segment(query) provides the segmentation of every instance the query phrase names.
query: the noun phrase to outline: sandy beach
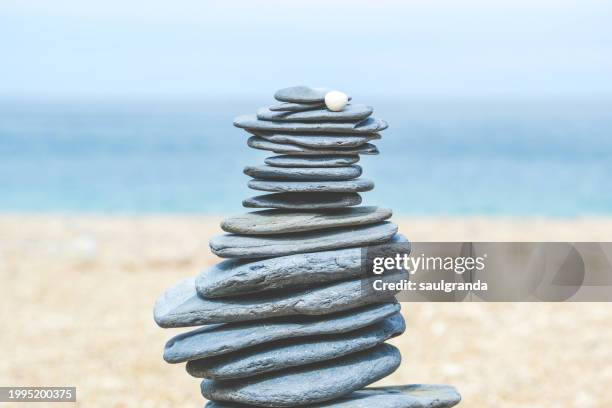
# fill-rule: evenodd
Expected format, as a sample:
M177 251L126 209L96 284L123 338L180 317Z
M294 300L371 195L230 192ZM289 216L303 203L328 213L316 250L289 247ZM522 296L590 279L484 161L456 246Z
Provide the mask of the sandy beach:
M43 386L77 386L78 407L203 407L203 401L199 393L199 380L186 375L182 366L170 367L161 358L164 341L181 330L162 330L153 323L152 310L156 297L174 282L218 261L208 250L208 239L219 232L220 217L143 216L133 217L34 215L1 215L0 220L0 314L2 325L0 344L5 356L0 360L0 385ZM574 407L581 408L612 406L612 345L611 304L515 304L509 303L403 304L403 309L408 328L405 334L392 342L401 348L403 359L400 369L381 383L447 383L455 385L463 395L462 408ZM573 241L612 241L612 218L592 218L563 220L474 218L395 218L402 232L414 241L473 240L528 241L536 240Z

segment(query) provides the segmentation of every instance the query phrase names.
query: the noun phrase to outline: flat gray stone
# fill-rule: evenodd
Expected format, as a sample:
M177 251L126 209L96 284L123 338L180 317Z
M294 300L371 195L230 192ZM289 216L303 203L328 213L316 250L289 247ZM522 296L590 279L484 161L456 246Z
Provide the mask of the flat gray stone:
M257 136L252 136L247 141L248 146L255 149L262 150L271 151L278 154L287 154L299 156L304 155L320 156L325 155L375 155L379 154L379 151L375 145L368 143L353 147L321 147L313 148L301 145L280 143L273 142Z
M291 112L301 112L311 110L320 109L325 107L325 102L307 103L300 103L282 102L269 107L270 111Z
M273 156L265 159L266 164L277 167L338 167L347 166L358 162L361 158L357 155L328 155L308 156L286 155L282 155L280 156Z
M363 280L357 279L325 285L291 293L267 294L258 296L212 299L205 299L197 296L194 278L188 278L171 287L157 300L154 310L154 318L159 327L182 327L198 325L256 320L277 317L299 315L323 315L342 311L378 302L386 302L393 298L394 293L373 290L370 279ZM397 282L407 278L407 274L385 274L380 277L384 282Z
M254 132L255 135L274 143L285 144L294 144L314 149L335 148L346 148L357 147L365 144L370 141L382 138L379 133L359 135L307 134L274 134L263 132Z
M389 303L374 304L343 312L322 316L294 316L283 318L277 318L239 323L210 325L185 333L180 334L167 341L164 352L164 359L170 363L177 363L227 354L259 345L286 339L293 339L312 336L331 335L345 333L372 325L398 312L401 308L399 303L394 300Z
M461 401L461 397L454 387L446 385L430 385L417 384L412 385L381 387L373 387L360 390L339 399L309 407L312 408L449 408L455 406ZM216 402L208 402L205 408L248 408L250 407L242 404Z
M305 155L354 155L358 154L375 155L379 153L379 152L375 145L367 143L356 147L340 148L309 148L305 146L290 144L275 143L260 137L253 136L248 139L247 144L250 147L261 150L273 151L275 153L282 154Z
M359 177L362 173L362 167L355 165L343 167L301 168L286 168L264 165L260 166L247 166L244 170L245 174L255 178L269 180L309 180L332 181L350 180Z
M188 362L186 368L189 374L195 377L222 380L242 378L329 360L374 347L393 337L400 335L406 328L402 314L398 313L374 325L344 334L331 336L321 336L298 339L286 340L267 344L239 352L206 359L193 360Z
M387 221L379 223L361 226L347 227L320 231L264 236L253 236L229 234L218 235L211 238L209 244L213 253L222 258L258 258L275 257L300 253L313 252L342 248L381 244L390 240L397 232L397 225Z
M361 196L356 193L279 193L275 194L269 194L253 197L243 200L243 206L249 208L269 208L299 210L307 210L336 209L359 205L362 201Z
M325 193L329 192L338 193L352 193L371 191L374 187L374 183L370 180L358 178L353 180L335 181L282 181L260 180L256 179L248 181L248 187L255 190L272 192L289 193Z
M325 99L325 95L333 89L322 87L295 86L281 89L276 92L274 98L280 101L296 103L323 103Z
M311 110L300 112L283 112L273 111L267 108L262 108L257 111L257 118L263 120L285 122L358 122L363 120L370 116L373 112L373 108L362 104L349 104L341 111L331 111L325 108L316 110Z
M266 292L271 290L303 288L339 281L357 278L363 275L362 266L363 248L348 248L344 249L291 255L257 261L229 260L224 261L202 272L196 279L196 290L201 297L208 298L214 298ZM407 239L401 234L397 234L387 243L370 248L369 256L393 256L397 253L410 253L411 246Z
M243 115L234 119L234 126L250 130L254 130L267 131L279 133L291 132L304 133L348 133L352 134L375 133L385 129L389 126L386 121L374 117L370 117L358 123L326 122L301 123L299 122L280 122L259 120L256 115Z
M221 222L221 228L228 233L251 235L266 235L310 231L340 227L372 224L386 220L392 216L392 210L373 206L362 206L329 211L315 211L301 212L281 210L267 210L252 212L226 218Z
M336 401L320 405L319 408L370 408L374 407L379 408L449 408L455 406L461 401L461 397L454 387L443 385L426 385L416 384L414 385L366 388L355 392Z
M333 360L302 367L293 368L276 373L272 373L246 379L230 380L203 380L201 387L202 395L208 399L271 407L291 407L317 403L339 398L370 384L390 374L400 366L401 358L399 350L389 344L382 344L371 349L359 352Z

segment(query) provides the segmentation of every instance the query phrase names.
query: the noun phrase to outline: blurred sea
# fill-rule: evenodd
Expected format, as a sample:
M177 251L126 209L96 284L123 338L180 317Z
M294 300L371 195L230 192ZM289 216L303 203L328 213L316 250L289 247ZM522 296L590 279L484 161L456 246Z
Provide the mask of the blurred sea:
M241 173L244 165L261 163L268 154L246 147L247 134L231 125L233 117L272 103L268 98L247 101L83 102L0 102L0 212L152 213L229 213L242 211L241 200L256 193L246 188L247 177ZM365 177L376 181L375 191L363 194L365 204L380 204L394 209L396 214L431 215L537 215L563 217L612 214L612 99L594 98L555 99L458 99L391 100L359 97L376 108L375 114L391 123L378 144L381 155L364 157L361 161Z

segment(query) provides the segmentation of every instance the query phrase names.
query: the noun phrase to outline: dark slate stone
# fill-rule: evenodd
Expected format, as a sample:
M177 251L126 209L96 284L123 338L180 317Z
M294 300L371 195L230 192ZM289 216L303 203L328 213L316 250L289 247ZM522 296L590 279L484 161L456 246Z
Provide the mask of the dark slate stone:
M308 156L286 155L280 155L266 158L265 163L272 166L279 167L338 167L347 166L358 162L361 158L357 155L328 155Z
M347 311L323 316L294 316L282 318L275 318L248 322L205 326L189 332L180 334L167 341L164 352L164 359L170 363L177 363L227 354L259 345L286 339L292 339L315 336L331 335L345 333L369 326L397 313L400 309L400 305L396 300L390 302L370 305Z
M316 252L284 256L257 261L228 260L217 264L201 273L196 280L196 290L201 297L212 298L242 295L289 288L301 288L350 279L362 276L362 248L348 248L339 250ZM396 234L388 243L369 248L369 253L378 256L393 256L397 253L410 253L410 242L400 234Z
M338 181L289 181L251 180L248 183L249 188L262 191L288 193L318 193L333 192L338 193L365 192L374 189L374 183L370 180L358 178L357 179Z
M354 155L358 154L375 155L379 153L379 152L375 145L367 143L356 147L338 148L311 148L304 146L289 144L285 144L275 143L260 137L252 136L247 141L248 146L256 149L263 150L272 151L279 154L308 155Z
M357 279L329 284L291 293L264 294L256 296L212 299L205 299L198 296L195 287L195 279L188 278L171 287L156 301L153 318L160 327L182 327L198 325L256 320L277 317L299 315L320 315L338 312L378 302L390 301L395 293L374 290L369 280ZM407 274L383 274L380 279L392 283L407 279Z
M382 138L379 133L366 134L362 135L314 134L274 134L263 132L253 132L255 135L274 143L283 144L293 144L302 146L313 149L342 148L354 148L365 144L370 141Z
M402 314L398 313L372 326L340 335L328 336L321 336L280 341L263 345L236 353L232 353L216 357L189 361L186 367L188 373L195 377L217 379L221 380L243 378L285 369L329 360L374 347L393 337L400 335L405 329L405 323Z
M341 167L304 168L286 168L265 165L261 166L247 166L244 170L245 174L258 179L271 180L309 180L332 181L350 180L359 177L362 172L361 167L356 165Z
M450 408L456 405L461 401L461 397L454 387L446 385L430 385L417 384L412 385L381 387L376 387L366 388L332 401L309 407L311 408ZM242 404L218 402L208 402L205 408L252 408L247 405Z
M321 87L297 86L284 88L275 92L274 98L279 101L297 103L324 103L325 95L333 89Z
M237 127L255 131L266 131L278 133L292 132L303 133L348 133L352 134L375 133L385 129L389 126L385 121L374 117L370 117L360 122L356 123L328 122L307 123L291 122L279 122L258 120L256 115L243 115L234 119L234 125Z
M248 198L243 201L243 206L249 208L270 208L296 210L309 210L336 209L359 205L362 200L360 195L356 193L279 193L275 194L269 194Z
M298 103L282 102L269 107L270 111L289 112L302 112L304 111L320 109L326 107L324 102L311 103L307 104L303 103Z
M339 398L370 384L390 374L397 369L401 361L399 350L389 344L382 344L373 348L333 360L302 367L295 368L245 379L231 380L203 380L201 388L203 396L216 401L225 401L270 407L291 407L317 403Z
M326 109L311 110L300 112L281 112L273 111L267 108L258 109L257 118L263 120L285 122L358 122L363 120L370 116L373 112L372 107L360 104L350 104L340 111L333 111Z
M213 253L223 258L263 258L310 252L323 251L333 249L379 244L389 241L397 232L397 225L390 222L382 222L375 224L361 226L340 228L329 230L265 236L252 236L229 234L218 235L211 238L209 244Z
M310 231L341 227L372 224L386 220L392 216L392 210L373 206L362 206L335 210L319 211L309 211L267 210L252 212L226 218L221 222L221 228L228 233L251 235L267 235Z

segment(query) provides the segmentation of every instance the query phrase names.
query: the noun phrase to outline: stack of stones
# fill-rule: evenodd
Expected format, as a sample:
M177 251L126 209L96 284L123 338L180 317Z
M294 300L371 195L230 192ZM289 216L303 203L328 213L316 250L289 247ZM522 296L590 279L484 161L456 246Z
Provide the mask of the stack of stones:
M352 103L329 110L325 103L326 89L301 87L279 90L274 97L280 102L253 115L238 117L233 124L250 132L248 146L280 154L266 159L265 165L247 166L243 172L254 178L249 183L250 188L271 193L244 200L244 207L265 209L225 219L221 226L227 233L209 241L212 252L226 260L201 273L198 277L184 280L168 290L155 304L155 321L162 327L203 326L195 330L174 337L165 345L164 358L169 363L187 362L186 369L194 377L203 378L200 391L209 401L206 408L273 407L305 406L348 408L382 408L451 407L461 399L453 387L440 385L417 385L363 388L396 370L400 364L400 351L384 341L404 333L405 323L393 293L368 290L362 270L362 248L374 246L383 251L408 253L410 244L388 220L393 213L387 209L360 205L360 194L375 187L371 181L360 178L362 170L357 164L361 154L378 154L377 148L368 142L381 138L379 132L388 127L385 121L372 117L372 107ZM398 280L394 276L381 279Z

